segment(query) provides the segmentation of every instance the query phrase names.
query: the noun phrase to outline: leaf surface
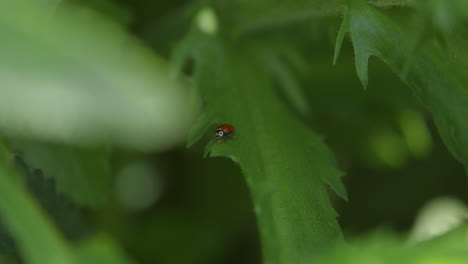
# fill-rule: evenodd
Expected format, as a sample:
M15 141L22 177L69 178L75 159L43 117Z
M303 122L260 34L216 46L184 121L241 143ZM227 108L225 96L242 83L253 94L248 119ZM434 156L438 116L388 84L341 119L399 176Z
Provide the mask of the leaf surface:
M340 196L346 198L346 192L340 180L342 173L337 169L333 156L320 137L305 126L286 106L272 84L272 77L255 50L255 45L247 42L238 42L234 44L220 38L209 36L195 30L180 45L175 59L176 65L181 65L187 57L195 58L195 81L206 104L205 111L215 124L229 123L236 128L235 134L220 142L214 142L214 131L216 127L206 126L204 133L212 134L212 141L206 146L212 157L220 156L232 158L241 167L253 197L253 202L259 225L262 240L265 263L306 263L319 254L321 249L326 249L333 241L341 240L342 236L336 219L337 215L330 202L325 184L329 184Z

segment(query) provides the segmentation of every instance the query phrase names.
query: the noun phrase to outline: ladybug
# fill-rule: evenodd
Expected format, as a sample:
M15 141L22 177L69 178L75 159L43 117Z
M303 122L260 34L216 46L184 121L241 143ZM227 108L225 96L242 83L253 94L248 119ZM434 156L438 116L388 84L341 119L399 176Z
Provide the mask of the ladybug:
M223 124L219 126L218 126L215 132L216 139L219 140L235 132L235 128L232 125L228 124Z

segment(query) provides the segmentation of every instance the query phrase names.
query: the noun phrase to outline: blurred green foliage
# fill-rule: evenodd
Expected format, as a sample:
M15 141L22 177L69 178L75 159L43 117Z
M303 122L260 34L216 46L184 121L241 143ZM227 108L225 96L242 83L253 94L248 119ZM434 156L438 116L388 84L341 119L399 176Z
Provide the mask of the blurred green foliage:
M468 7L465 0L337 0L249 1L245 0L177 1L117 0L0 0L0 262L8 264L173 263L468 263L466 167L468 163L468 62L467 43ZM214 138L214 129L222 122L236 126L236 133L219 143Z
M107 142L112 145L136 149L162 149L172 146L183 139L185 135L184 131L190 126L191 114L196 108L196 97L185 81L171 78L166 62L143 45L114 22L102 18L99 14L92 10L65 5L54 12L32 1L0 1L0 9L2 20L1 67L3 84L0 110L2 134L19 138L51 141L67 144L93 145Z

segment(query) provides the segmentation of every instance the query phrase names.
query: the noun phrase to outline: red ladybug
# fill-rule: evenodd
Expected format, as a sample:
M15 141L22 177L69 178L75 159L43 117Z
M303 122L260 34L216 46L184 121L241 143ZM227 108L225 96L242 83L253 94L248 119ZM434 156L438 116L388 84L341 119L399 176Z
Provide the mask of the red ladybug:
M228 124L223 124L219 126L218 126L215 133L216 139L220 140L221 139L235 132L235 129L232 125Z

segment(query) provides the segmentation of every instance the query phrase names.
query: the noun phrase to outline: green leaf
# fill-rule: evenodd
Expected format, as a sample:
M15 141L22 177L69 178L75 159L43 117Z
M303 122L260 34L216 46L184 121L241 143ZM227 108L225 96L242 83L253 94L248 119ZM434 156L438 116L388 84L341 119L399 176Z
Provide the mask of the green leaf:
M190 147L200 140L203 136L207 128L211 127L215 127L215 125L213 121L213 118L205 112L202 112L197 120L197 121L191 129L187 139L187 147Z
M85 234L89 233L89 228L85 225L79 210L65 197L57 192L54 179L46 179L40 170L30 168L20 156L14 156L14 162L26 184L27 190L33 194L34 198L36 198L42 207L54 221L54 222L60 230L68 239L75 240L82 238ZM18 263L22 263L20 254L17 246L4 224L0 222L0 251Z
M76 240L83 238L85 235L90 233L90 229L88 225L86 225L80 210L62 193L57 190L55 179L47 178L40 169L32 169L21 157L17 156L15 158L16 162L15 163L18 170L22 175L26 183L28 191L32 193L47 213L54 221L55 225L57 226L67 239Z
M26 263L31 264L85 264L93 263L112 264L117 263L121 264L128 263L133 263L110 239L97 237L93 240L83 242L79 245L73 246L66 242L62 236L52 224L51 220L47 216L41 209L30 193L26 191L22 180L12 166L13 158L1 144L0 146L0 198L2 202L0 204L0 216L5 226L14 239Z
M468 113L468 94L466 70L458 65L445 53L438 48L432 41L424 43L415 49L411 49L414 42L413 33L401 27L388 17L359 0L354 0L349 3L347 14L342 25L341 32L350 32L355 52L357 73L365 87L368 81L367 71L369 57L373 55L385 62L400 78L406 84L412 89L414 94L430 111L444 141L451 153L468 168L468 124L466 120ZM341 33L337 41L337 53L343 38Z
M348 32L349 34L349 17L347 13L349 11L346 9L342 24L340 28L338 33L337 38L335 45L335 51L333 60L333 64L336 65L337 59L338 61L339 54L341 51L342 44L345 37Z
M13 137L55 142L91 145L103 143L109 143L130 148L143 149L161 149L169 147L184 140L187 129L191 124L193 113L198 102L193 90L183 81L170 78L168 67L164 61L117 25L104 19L92 11L63 4L53 14L46 8L33 1L0 1L0 34L2 38L0 45L0 133Z
M442 263L447 264L462 264L468 262L468 255L466 239L468 232L467 226L456 229L447 234L430 241L414 245L410 245L401 238L387 231L382 231L376 232L358 239L350 239L349 244L339 244L327 255L320 259L319 263L342 264L360 263L361 264L386 263L417 264Z
M94 148L94 149L60 145L56 144L17 140L15 141L10 141L10 147L24 159L33 168L42 170L45 175L56 180L59 191L65 194L74 202L82 206L91 207L100 207L106 204L109 197L111 189L111 177L109 160L111 151L107 148Z
M305 98L304 93L300 84L295 75L292 71L290 66L278 57L271 54L266 55L267 60L265 63L269 68L272 75L276 77L276 81L278 82L282 92L283 92L286 99L290 101L292 105L296 108L298 112L305 115L310 111L308 103Z
M247 41L233 45L226 41L205 35L194 29L179 47L176 59L180 62L182 54L193 57L195 61L195 80L202 96L207 102L205 110L217 124L224 123L232 124L236 129L235 134L221 142L214 142L214 134L209 148L212 157L219 156L229 157L241 166L251 192L260 230L265 263L306 263L337 240L341 240L342 236L336 219L337 215L330 202L325 184L330 184L337 193L345 198L347 194L339 178L343 175L336 167L333 157L321 138L307 128L286 106L275 89L272 89L272 79L261 58Z
M27 264L41 264L45 263L56 264L72 263L72 257L67 250L64 240L36 204L33 198L27 193L15 171L11 166L11 157L1 145L0 154L0 201L0 215L5 225L14 238Z

